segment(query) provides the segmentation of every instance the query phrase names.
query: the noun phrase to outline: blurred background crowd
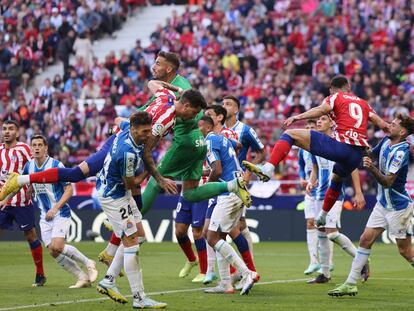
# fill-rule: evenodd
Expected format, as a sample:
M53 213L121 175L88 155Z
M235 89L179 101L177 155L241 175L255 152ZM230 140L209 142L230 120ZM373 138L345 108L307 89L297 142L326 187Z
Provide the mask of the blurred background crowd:
M307 1L291 0L236 0L194 1L181 16L171 7L171 16L150 35L150 45L144 46L138 39L132 50L119 53L109 52L103 63L98 61L92 50L92 43L103 36L115 36L115 32L138 6L148 5L147 1L69 1L2 1L0 23L0 114L3 119L18 119L21 124L21 140L26 141L34 134L43 133L48 137L51 154L59 157L64 164L69 166L82 160L99 146L106 137L112 122L117 115L126 117L150 98L145 84L151 77L151 66L158 51L165 50L179 53L182 63L180 74L188 78L193 86L201 90L210 104L219 103L225 94L238 95L242 104L240 119L253 126L268 150L281 133L280 123L286 118L320 104L323 98L329 94L329 81L335 74L344 74L352 81L352 92L368 101L377 113L389 121L397 113L405 113L414 116L414 31L414 4L408 0L311 0ZM41 88L28 91L31 78L50 64L61 61L62 73L49 80L45 80ZM297 152L293 151L279 170L279 178L297 180ZM375 145L384 134L374 128L369 128L369 142ZM154 158L159 159L169 144L164 141L154 153ZM365 191L373 190L371 179L362 174ZM175 1L152 1L152 4L170 4ZM73 53L76 62L69 64L69 58ZM293 186L288 192L297 191Z

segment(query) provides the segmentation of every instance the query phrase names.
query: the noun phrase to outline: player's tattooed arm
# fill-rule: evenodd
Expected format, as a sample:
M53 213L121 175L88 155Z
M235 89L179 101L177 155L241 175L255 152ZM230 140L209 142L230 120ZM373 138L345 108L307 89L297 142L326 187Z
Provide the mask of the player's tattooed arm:
M285 128L289 126L295 122L301 120L311 119L315 119L323 115L325 115L329 113L332 109L330 105L326 104L325 99L324 102L320 105L309 110L296 116L291 117L285 120L283 126Z
M146 169L154 178L157 181L158 185L168 193L177 194L177 189L176 185L174 181L164 177L160 174L156 168L155 162L152 157L152 151L158 143L161 138L160 136L151 135L149 139L145 142L144 149L143 159Z
M354 207L358 210L362 210L365 207L366 203L364 196L362 192L362 189L360 181L359 170L355 169L351 174L353 184L355 192L355 196L353 198Z
M208 182L213 182L218 181L222 173L222 168L221 161L217 160L218 161L214 161L211 165L211 171L208 180Z
M363 160L363 166L369 171L370 171L379 184L380 184L385 188L390 188L394 183L397 177L397 174L391 174L385 175L380 172L373 164L372 160L368 157L364 157Z
M181 94L183 91L183 89L181 88L165 82L164 81L156 80L152 80L148 82L148 87L150 91L154 94L157 90L161 88L165 88L174 92L177 92Z

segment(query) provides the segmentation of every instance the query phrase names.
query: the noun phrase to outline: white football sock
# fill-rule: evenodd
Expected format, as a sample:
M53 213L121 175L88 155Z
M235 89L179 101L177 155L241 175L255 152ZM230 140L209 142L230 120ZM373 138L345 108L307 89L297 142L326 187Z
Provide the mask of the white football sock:
M237 254L235 250L234 250L232 246L222 239L218 241L214 247L217 253L218 251L222 256L224 258L232 265L234 266L237 271L243 275L244 275L249 272L249 271L246 265Z
M206 242L207 250L207 273L213 272L215 271L216 257L216 253L214 249L207 243Z
M371 249L367 249L360 247L358 247L356 254L353 260L351 270L348 277L346 281L346 283L353 284L357 284L357 282L361 277L361 271L367 262L370 255Z
M329 254L329 265L332 266L333 264L334 247L334 243L330 240L328 238Z
M253 242L252 237L250 231L248 227L245 227L241 232L242 234L246 239L248 243L248 244L252 259L253 259Z
M29 175L19 175L17 178L17 182L19 186L23 186L31 184L30 183L30 179Z
M82 271L75 261L71 259L63 254L59 254L55 259L56 262L65 270L73 275L78 279L82 279L87 280L88 276Z
M118 248L116 252L112 262L110 266L107 271L106 275L110 276L114 279L119 276L124 264L124 246L121 244Z
M318 235L319 245L318 250L319 248L319 261L321 266L321 270L324 275L328 278L330 277L329 264L329 247L330 239L329 241L325 232L318 231Z
M307 229L307 241L308 251L310 259L310 264L317 264L318 262L318 233L317 229Z
M144 289L142 281L142 273L139 264L138 256L139 246L138 245L130 247L124 247L124 265L125 273L127 276L131 289L132 294L135 299L142 300L145 296Z
M328 236L329 240L339 245L344 251L350 255L350 256L355 257L357 249L347 236L337 231L335 232L330 233L326 236Z
M230 265L228 261L222 256L220 252L217 252L217 263L220 276L221 282L224 286L230 286L231 284L230 269Z
M271 177L272 177L275 169L275 167L272 163L268 162L266 162L262 167L262 172Z
M117 245L111 244L113 243L108 242L108 244L105 250L106 250L107 254L112 257L115 256L116 253L119 246Z
M62 254L63 254L74 260L79 263L83 264L84 266L88 266L90 259L88 258L84 255L75 247L71 245L66 244L63 250Z

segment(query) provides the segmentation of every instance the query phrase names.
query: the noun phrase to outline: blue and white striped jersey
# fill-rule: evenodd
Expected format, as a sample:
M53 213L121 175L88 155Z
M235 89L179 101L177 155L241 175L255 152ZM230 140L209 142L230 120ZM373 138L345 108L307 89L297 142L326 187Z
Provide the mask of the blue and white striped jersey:
M330 183L334 165L335 165L335 162L326 159L319 156L312 155L312 159L313 163L318 165L318 185L316 188L316 200L324 200L327 189L328 190ZM337 200L340 201L344 199L344 190L342 187L341 193Z
M405 141L391 146L389 137L385 137L373 150L373 154L379 155L379 170L384 175L397 174L396 180L390 188L385 188L378 183L378 189L377 200L386 210L401 210L406 208L412 201L405 187L406 183L409 165L409 150L410 146L408 142Z
M142 161L141 155L142 156L144 145L137 145L132 138L129 130L131 126L126 122L122 122L122 131L118 133L105 159L102 170L98 174L96 188L102 197L109 197L116 199L123 197L131 192L125 188L123 177L132 177L140 166Z
M300 148L298 154L299 173L299 177L304 180L309 181L313 166L312 155L312 154L305 150ZM310 196L314 197L316 194L316 187L311 191Z
M64 188L71 183L64 182L60 182L55 184L38 184L36 183L32 184L34 191L34 200L38 205L41 212L40 217L44 220L47 212L60 200L64 192ZM26 163L23 172L24 175L40 172L52 168L64 167L64 165L59 161L48 156L42 166L38 167L34 159ZM69 204L66 203L59 211L58 215L61 217L70 217L70 209Z
M242 161L246 160L247 154L250 147L254 151L258 151L264 149L264 146L258 137L254 129L247 125L239 121L237 121L235 125L230 129L234 131L238 136L239 141L242 146L240 151L238 155L239 162L242 167Z
M207 146L207 161L210 166L213 162L217 161L221 161L222 169L222 174L220 178L221 181L229 181L233 180L237 176L241 176L242 170L233 147L234 145L233 141L228 139L222 135L218 135L213 132L210 132L205 139Z

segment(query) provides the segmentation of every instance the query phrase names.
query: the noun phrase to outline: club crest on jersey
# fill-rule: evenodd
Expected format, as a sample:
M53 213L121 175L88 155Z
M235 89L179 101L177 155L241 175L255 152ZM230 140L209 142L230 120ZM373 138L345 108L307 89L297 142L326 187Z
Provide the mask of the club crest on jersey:
M16 155L13 155L11 158L11 162L14 163L18 161L18 159Z
M134 224L130 221L128 221L126 225L127 229L131 229L132 228Z

